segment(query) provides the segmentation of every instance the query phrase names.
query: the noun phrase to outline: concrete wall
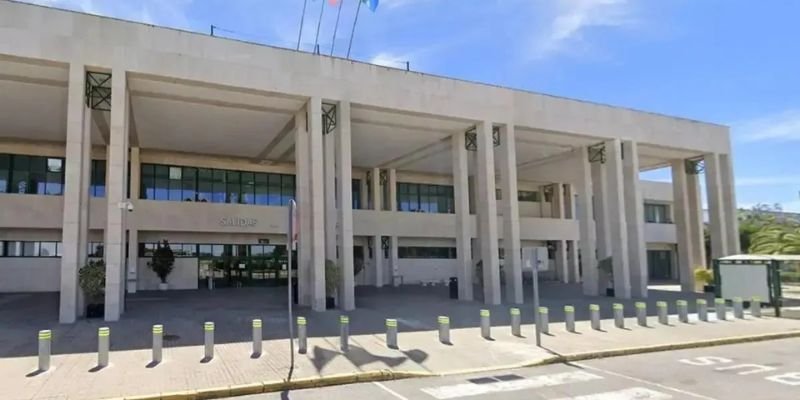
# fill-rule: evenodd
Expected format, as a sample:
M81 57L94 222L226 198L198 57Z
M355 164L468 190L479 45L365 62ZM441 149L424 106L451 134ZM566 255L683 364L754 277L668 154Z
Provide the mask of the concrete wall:
M57 292L60 288L60 269L61 257L0 257L0 293L15 292Z
M670 243L674 244L677 243L677 239L676 226L673 224L649 223L644 223L644 237L646 243Z

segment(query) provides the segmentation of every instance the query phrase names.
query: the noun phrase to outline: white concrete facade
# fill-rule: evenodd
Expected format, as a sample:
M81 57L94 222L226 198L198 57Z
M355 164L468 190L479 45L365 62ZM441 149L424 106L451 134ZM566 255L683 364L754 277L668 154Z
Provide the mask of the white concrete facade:
M297 264L299 303L321 312L326 306L325 260L338 263L337 306L347 311L359 306L353 289L357 282L378 286L440 282L457 276L460 299L521 304L524 292L521 247L550 246L555 279L582 284L587 294L602 294L608 284L598 272L596 260L612 255L616 297L646 297L649 251L670 251L683 280L701 258L696 249L702 247L699 193L690 187L698 176L674 174L690 160L704 159L712 221L713 256L725 255L737 247L734 188L728 127L406 71L14 2L0 2L0 81L0 156L12 160L5 186L0 188L0 235L0 270L19 285L4 283L0 291L61 291L60 320L70 324L82 313L76 273L89 257L88 243L103 243L106 266L106 319L115 320L124 315L126 291L155 290L159 282L147 265L145 245L165 239L194 250L179 258L168 282L171 289L205 288L203 274L223 257L237 272L226 271L227 277L255 276L249 264L258 245L273 247L286 244L287 221L284 204L287 196L297 199L300 231ZM59 196L28 192L20 195L15 173L29 156L64 160ZM50 241L60 243L60 258L46 258L38 270L22 271L26 254L7 254L6 248ZM86 97L86 72L110 74L111 104L104 110ZM673 167L672 185L639 181L641 170ZM675 221L646 222L650 202L667 206ZM105 166L104 194L94 193L96 164ZM205 171L214 176L206 182L199 175ZM267 193L258 192L263 175ZM201 255L206 244L214 255Z

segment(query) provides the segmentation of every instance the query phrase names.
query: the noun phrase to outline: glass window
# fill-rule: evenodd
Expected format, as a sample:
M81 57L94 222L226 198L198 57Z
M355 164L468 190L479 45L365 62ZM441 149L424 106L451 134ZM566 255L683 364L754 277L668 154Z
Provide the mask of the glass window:
M209 244L200 244L202 245L198 245L198 255L201 257L208 257L213 255L213 246Z
M211 202L213 198L213 174L211 169L201 168L197 170L198 178L197 197L197 201L204 202Z
M10 168L11 170L10 161L10 155L6 154L0 154L0 193L5 193L9 192L9 188Z
M47 158L46 186L43 194L52 195L59 195L63 194L63 175L64 171L63 168L64 160L59 158ZM43 192L37 192L41 194Z
M55 257L57 254L57 247L56 242L40 242L39 255L42 257Z
M281 205L282 192L281 187L281 176L276 174L268 174L268 188L269 192L268 199L268 205L277 206Z
M140 169L141 173L141 181L140 198L154 200L155 198L155 178L154 165L150 164L142 164Z
M173 201L183 201L182 190L182 169L179 167L168 167L168 200Z
M359 179L352 179L352 209L361 209L361 183Z
M288 205L290 200L295 198L295 175L281 175L282 183L282 188L281 205Z
M90 192L93 197L105 197L105 176L106 164L105 160L92 160L91 165L91 171ZM146 185L144 173L145 169L143 164L141 170L142 174L141 179L141 191L140 198L148 198L147 194L148 189L152 192L152 165L149 171L151 173L148 177L150 186L148 187Z
M40 242L23 242L22 251L22 256L28 257L32 257L39 256Z
M183 167L181 174L182 175L181 182L181 195L183 201L193 201L197 200L197 168L189 167Z
M256 204L255 199L255 180L254 173L250 172L241 172L241 203L246 204Z
M255 204L262 205L269 205L269 188L268 183L269 181L268 174L264 173L255 173Z
M88 257L103 257L104 253L104 243L102 242L90 242L89 245L88 253ZM140 250L139 254L142 255L141 247L141 243L140 245Z
M226 203L226 190L225 171L221 170L213 170L213 197L212 199L214 203Z
M10 193L20 193L18 194L30 193L28 188L29 184L28 183L30 167L30 156L16 155L12 157L11 188Z
M440 213L454 213L454 208L453 187L444 185L421 184L411 183L398 183L398 191L397 198L399 211L423 212Z
M212 245L212 255L215 256L220 257L218 256L223 256L226 250L224 245ZM229 254L231 253L226 253Z
M518 192L518 201L525 202L538 202L539 200L539 192L535 191L525 191L521 190L519 191Z
M155 193L154 200L170 200L169 186L170 187L169 171L169 167L161 165L155 165Z
M6 256L5 255L5 243L4 241L0 241L0 257Z
M240 201L241 182L240 178L241 178L239 171L226 171L225 175L226 183L226 203L239 203Z
M645 203L644 210L645 217L645 221L649 223L671 223L668 213L668 206L664 204L651 204Z
M456 259L456 248L450 247L433 247L411 246L402 246L398 248L398 254L399 258L410 259Z

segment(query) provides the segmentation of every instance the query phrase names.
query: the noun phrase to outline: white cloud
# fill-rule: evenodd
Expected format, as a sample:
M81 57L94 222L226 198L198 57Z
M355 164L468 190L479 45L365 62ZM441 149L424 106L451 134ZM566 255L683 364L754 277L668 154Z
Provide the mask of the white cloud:
M193 0L141 0L136 2L128 1L75 0L22 0L31 3L46 6L123 19L127 20L176 28L189 29L191 24L186 15L186 11L191 4Z
M776 142L800 141L800 109L793 109L737 123L732 124L734 133L736 137L745 142L775 141Z
M411 61L409 55L402 55L394 54L387 52L381 52L373 56L369 61L369 63L379 65L395 68L405 69L406 63Z
M765 177L745 177L736 179L736 186L770 186L793 185L800 185L800 176L767 176Z
M587 45L586 34L586 29L598 27L616 28L633 25L636 21L634 10L629 0L557 0L556 5L556 12L546 29L539 32L535 37L530 54L531 58L543 58L557 53L572 52Z

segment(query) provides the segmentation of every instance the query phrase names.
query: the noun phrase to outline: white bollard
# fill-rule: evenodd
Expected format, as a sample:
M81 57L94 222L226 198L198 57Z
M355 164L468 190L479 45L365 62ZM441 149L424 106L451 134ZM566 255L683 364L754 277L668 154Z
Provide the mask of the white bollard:
M679 320L682 323L689 323L688 314L688 302L684 300L678 300L676 304L677 304L677 309Z
M568 305L564 307L565 317L565 323L567 331L573 333L575 332L575 310L573 306Z
M307 322L305 317L297 317L298 344L298 353L303 354L307 353Z
M540 333L549 334L549 311L547 307L539 307L539 321Z
M253 347L252 356L255 357L259 357L262 352L262 319L254 319L252 322L252 349Z
M761 316L761 301L759 297L758 296L754 296L751 301L750 306L751 315L756 318L760 318Z
M486 309L482 309L480 312L481 334L483 338L487 339L491 339L491 328L490 311Z
M727 319L727 309L725 299L720 298L716 298L715 301L715 306L716 316L718 320L723 321Z
M41 330L38 334L38 371L44 372L49 370L50 366L51 356L51 350L52 332L49 330Z
M669 325L668 316L668 306L666 302L662 301L658 301L656 305L658 314L659 323L665 325Z
M521 316L519 308L510 308L511 324L511 331L512 335L517 337L521 336Z
M394 349L398 349L398 338L397 340L398 332L397 319L386 319L386 341L387 347Z
M347 352L349 349L349 317L345 315L340 315L340 348L343 352Z
M698 299L697 302L697 308L698 318L699 320L704 322L708 322L707 300L703 299Z
M613 312L614 316L615 326L620 329L625 329L624 312L624 308L623 304L619 303L615 303L613 306Z
M204 360L207 362L213 359L214 355L214 336L215 326L214 322L204 322Z
M450 339L450 322L449 317L445 316L438 316L439 332L439 341L444 344L451 344Z
M110 328L106 327L102 327L98 329L98 357L97 368L103 368L108 366L109 359L110 339Z
M737 319L744 319L744 314L743 299L740 297L736 297L733 299L734 313L734 317Z
M601 330L600 313L600 309L599 305L595 304L591 304L589 308L590 308L590 312L591 326L593 330Z
M644 302L636 302L635 305L637 317L637 321L638 325L643 327L647 327L647 304Z
M163 325L157 324L152 326L152 363L155 365L161 363L163 359Z

